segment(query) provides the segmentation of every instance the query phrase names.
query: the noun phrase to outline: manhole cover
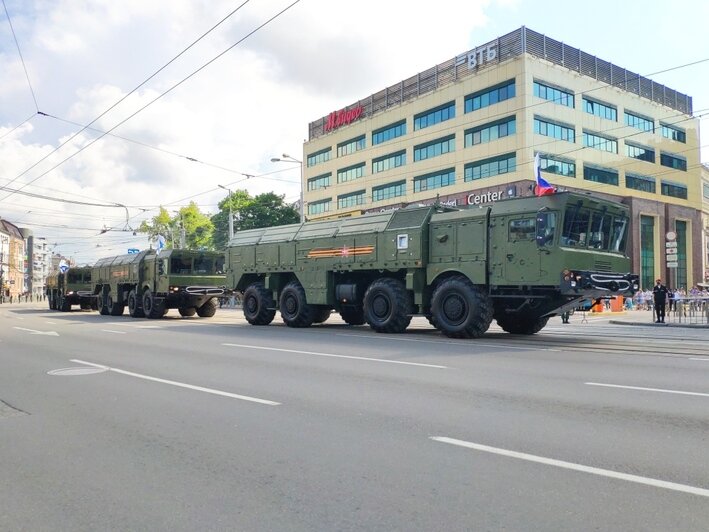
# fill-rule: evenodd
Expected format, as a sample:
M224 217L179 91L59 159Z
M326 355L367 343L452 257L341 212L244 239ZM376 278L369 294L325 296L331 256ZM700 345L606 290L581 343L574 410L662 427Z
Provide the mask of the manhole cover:
M93 374L104 372L108 371L108 368L86 367L73 367L71 368L65 368L48 371L48 375L59 376L75 376Z

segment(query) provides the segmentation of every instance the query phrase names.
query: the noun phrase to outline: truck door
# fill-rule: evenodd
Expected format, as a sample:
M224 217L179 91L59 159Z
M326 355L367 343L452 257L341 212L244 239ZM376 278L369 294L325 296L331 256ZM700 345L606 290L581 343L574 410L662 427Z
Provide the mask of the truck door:
M495 228L497 232L496 238L492 240L493 245L498 245L499 256L502 262L503 284L523 284L538 281L541 275L540 255L542 253L537 245L536 236L536 213L523 213L525 214L514 215L498 218L495 223Z

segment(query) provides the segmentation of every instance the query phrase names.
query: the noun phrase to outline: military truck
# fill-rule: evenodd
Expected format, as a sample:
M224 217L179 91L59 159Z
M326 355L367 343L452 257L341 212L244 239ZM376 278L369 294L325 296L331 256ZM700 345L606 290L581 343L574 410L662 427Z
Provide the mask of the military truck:
M629 221L628 207L587 194L560 193L552 195L501 200L490 205L458 209L435 206L403 208L395 211L326 221L319 221L239 232L231 239L227 252L227 287L243 291L243 314L251 325L268 325L278 309L286 326L305 327L325 321L334 309L348 325L368 324L376 332L401 333L407 328L413 315L425 315L433 326L452 338L477 338L484 334L494 318L504 331L516 334L535 334L545 326L549 318L573 308L582 300L612 295L632 295L638 288L638 276L629 272L631 263L625 252Z
M138 253L100 259L92 268L93 292L97 298L99 312L103 315L122 315L127 305L130 316L135 317L162 318L171 308L177 308L181 316L187 317L196 314L201 317L211 317L215 314L217 306L216 298L225 292L224 255L216 252L173 249L160 252L153 250L145 250Z
M93 294L93 288L91 280L91 267L71 267L64 272L58 270L49 274L46 281L46 293L49 309L63 311L65 312L70 311L73 305L80 305L80 308L86 310L91 309L96 310L96 300Z

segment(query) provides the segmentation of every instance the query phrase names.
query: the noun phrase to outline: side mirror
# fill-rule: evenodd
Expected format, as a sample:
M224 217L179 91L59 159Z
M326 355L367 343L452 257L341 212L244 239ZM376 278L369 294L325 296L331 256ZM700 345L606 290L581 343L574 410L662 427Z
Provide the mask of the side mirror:
M165 265L165 261L163 260L159 260L158 263L158 274L161 275L165 275L166 270Z

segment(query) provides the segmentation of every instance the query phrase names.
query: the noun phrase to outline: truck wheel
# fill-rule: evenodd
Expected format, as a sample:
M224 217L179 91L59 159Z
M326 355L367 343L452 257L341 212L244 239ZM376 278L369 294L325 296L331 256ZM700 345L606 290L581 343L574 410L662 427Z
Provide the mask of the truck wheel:
M54 309L54 305L53 300L51 293L49 293L47 298L48 304L49 309L52 310Z
M112 295L108 294L106 303L111 316L119 316L123 314L124 310L124 305L119 303L115 301Z
M100 315L109 315L109 310L107 304L107 300L106 302L107 296L104 294L100 294L97 296L98 300L98 308Z
M392 333L401 333L405 331L411 320L410 313L412 309L410 298L402 282L396 279L384 278L373 281L365 293L364 300L364 316L366 321L375 332Z
M198 310L194 307L179 307L178 310L179 314L184 317L191 317L195 315L197 311Z
M487 295L482 293L468 278L457 276L442 281L433 292L431 303L431 323L446 336L453 338L479 338L487 331L492 320L493 308Z
M499 326L505 331L512 334L516 334L531 335L537 333L545 327L548 321L548 317L523 316L518 314L510 315L499 316L495 318Z
M211 298L201 306L196 309L198 316L204 318L209 318L214 316L216 312L218 304L216 298Z
M68 312L71 310L71 306L67 298L63 296L61 296L59 305L62 312Z
M343 307L340 311L340 317L349 325L363 325L365 322L363 310L361 307Z
M329 307L315 307L314 312L313 323L323 323L328 320L332 313L332 309Z
M274 302L270 291L266 290L263 283L253 283L245 290L243 300L243 311L245 319L252 325L267 325L271 323L275 316Z
M153 296L152 292L148 289L143 294L143 311L146 317L150 319L155 319L162 318L163 314L164 306L164 300L158 300Z
M305 292L301 284L297 282L291 282L285 286L281 293L279 307L282 319L287 326L298 328L308 327L312 325L315 315L314 309L311 305L307 304Z
M128 305L129 315L134 318L138 318L145 317L145 314L143 310L140 306L138 296L135 290L131 290L128 296Z

